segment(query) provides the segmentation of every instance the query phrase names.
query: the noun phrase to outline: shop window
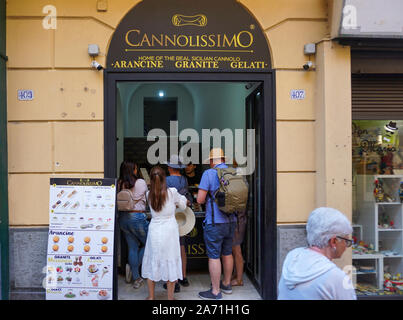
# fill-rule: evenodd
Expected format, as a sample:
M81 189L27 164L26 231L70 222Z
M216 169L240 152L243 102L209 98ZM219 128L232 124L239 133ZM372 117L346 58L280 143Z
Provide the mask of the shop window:
M353 196L353 236L354 240L353 251L353 264L355 268L353 275L358 295L403 295L403 156L403 120L353 120L352 126Z

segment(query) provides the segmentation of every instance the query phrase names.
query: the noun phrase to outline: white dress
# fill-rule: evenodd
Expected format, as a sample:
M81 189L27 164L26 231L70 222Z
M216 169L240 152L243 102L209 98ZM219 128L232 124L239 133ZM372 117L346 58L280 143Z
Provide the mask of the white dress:
M150 207L152 218L149 226L142 264L142 277L157 282L161 280L173 282L182 278L182 266L180 250L179 235L178 225L175 218L176 205L183 210L186 208L187 198L179 194L175 188L168 188L168 197L161 211L156 212Z

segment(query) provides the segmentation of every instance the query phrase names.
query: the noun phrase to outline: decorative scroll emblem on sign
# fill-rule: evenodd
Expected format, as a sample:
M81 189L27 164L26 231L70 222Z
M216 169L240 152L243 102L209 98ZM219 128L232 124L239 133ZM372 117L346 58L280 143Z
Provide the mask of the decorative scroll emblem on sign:
M175 14L172 18L172 21L173 25L178 27L187 25L191 25L203 27L207 25L207 18L205 15L201 14L196 15L192 16L187 16L179 14Z

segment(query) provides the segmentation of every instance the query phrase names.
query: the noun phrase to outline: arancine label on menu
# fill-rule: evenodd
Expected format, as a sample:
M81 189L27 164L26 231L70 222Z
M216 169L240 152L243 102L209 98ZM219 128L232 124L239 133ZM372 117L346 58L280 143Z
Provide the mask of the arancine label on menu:
M44 281L47 300L111 300L113 293L114 229L115 220L116 179L103 179L51 178L50 183L49 226L47 256L46 277Z

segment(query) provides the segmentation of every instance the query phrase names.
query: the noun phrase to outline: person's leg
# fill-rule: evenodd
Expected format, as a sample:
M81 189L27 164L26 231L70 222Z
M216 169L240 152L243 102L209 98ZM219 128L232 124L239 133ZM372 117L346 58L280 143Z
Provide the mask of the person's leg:
M182 271L183 279L186 278L187 274L186 275L187 259L185 248L185 246L183 245L179 246L181 247L181 251L182 267Z
M174 297L174 293L175 283L177 282L172 282L168 281L167 284L167 294L168 300L175 300Z
M220 288L221 268L221 263L220 259L213 259L209 258L208 262L209 264L209 270L212 286L212 292L215 296L216 295L220 292Z
M223 279L223 285L227 286L230 285L233 268L234 264L233 262L234 262L232 254L228 255L222 256L224 276Z
M147 279L148 291L149 294L147 298L145 299L148 300L154 300L155 298L155 282L149 279Z
M208 261L209 271L211 282L211 289L203 292L199 292L199 297L203 299L211 299L218 300L222 299L221 291L220 287L221 269L221 264L220 255L221 247L223 238L221 230L222 228L220 224L213 225L204 225L204 239L206 247L206 252L208 257Z
M247 220L247 212L242 212L237 214L237 219L238 219L233 238L233 243L232 252L234 259L234 272L231 283L233 285L243 285L244 260L242 254L241 245L245 236Z
M121 219L120 226L124 234L124 236L128 245L128 261L132 271L133 279L135 280L139 278L139 272L138 268L139 264L139 259L138 255L139 247L139 243L132 230L132 222L130 218L125 216L125 217Z
M235 266L236 276L231 282L232 285L238 285L242 283L243 279L244 262L240 245L236 245L234 246L233 247L233 252L234 262Z
M142 263L147 237L149 223L146 219L146 215L144 214L138 214L133 221L131 231L134 236L135 237L138 244L137 257L138 261L137 262L138 267L137 268L138 270L141 263ZM140 273L138 272L137 271L138 277L133 279L141 278L140 277Z
M234 261L232 253L232 245L233 237L235 229L235 223L229 223L225 225L225 229L226 228L222 246L222 259L224 276L222 282L224 286L230 286L233 269L234 265Z

